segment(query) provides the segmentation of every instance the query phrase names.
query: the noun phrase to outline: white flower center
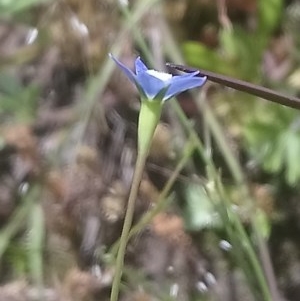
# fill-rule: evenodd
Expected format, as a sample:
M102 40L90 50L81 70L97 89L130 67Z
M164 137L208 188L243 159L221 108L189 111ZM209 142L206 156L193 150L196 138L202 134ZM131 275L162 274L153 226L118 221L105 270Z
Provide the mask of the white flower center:
M146 72L151 75L165 82L169 81L172 77L172 74L168 74L168 73L161 72L154 70L147 70Z

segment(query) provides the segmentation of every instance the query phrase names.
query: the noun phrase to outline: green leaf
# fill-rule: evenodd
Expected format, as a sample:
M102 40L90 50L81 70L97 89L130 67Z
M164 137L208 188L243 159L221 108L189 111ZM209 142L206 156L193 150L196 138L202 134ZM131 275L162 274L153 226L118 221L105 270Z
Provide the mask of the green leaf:
M187 42L183 44L183 52L185 57L188 64L199 68L211 70L215 72L227 74L233 76L237 75L236 74L234 66L231 61L226 60L217 54L217 52L210 49L204 45L200 43L196 42Z
M282 137L278 137L278 139L273 141L269 140L269 147L270 151L269 151L268 155L265 156L265 160L263 161L263 165L264 169L270 172L278 172L283 168L284 160L285 148L285 144L284 142L285 138L283 134Z
M255 222L259 231L263 238L268 239L270 235L271 231L271 225L269 219L267 215L263 210L259 209L258 208L254 217L255 221Z
M258 3L259 25L258 31L264 34L268 34L275 29L278 24L280 18L283 11L283 0L259 0Z
M44 213L41 204L36 202L33 206L29 216L28 223L28 256L29 266L32 278L36 285L40 288L42 284L43 278L43 247L45 235L45 228Z
M221 223L220 218L216 210L214 205L209 198L204 188L198 185L194 184L189 184L185 189L186 202L185 215L185 219L186 227L190 230L200 230L202 229L219 227Z
M287 134L285 148L286 146L286 158L285 156L286 164L286 176L287 182L291 185L296 185L300 178L300 136L295 133L295 132L292 131Z
M238 57L238 51L236 41L237 43L235 36L234 37L234 32L235 31L231 30L222 29L220 32L220 41L225 51L228 56L234 58L234 57Z
M273 173L280 173L284 172L285 179L289 185L294 185L298 183L300 179L300 164L298 164L300 156L300 139L299 124L297 112L283 108L279 106L274 106L271 110L264 112L264 114L256 116L245 127L243 131L249 153L259 162L265 171Z

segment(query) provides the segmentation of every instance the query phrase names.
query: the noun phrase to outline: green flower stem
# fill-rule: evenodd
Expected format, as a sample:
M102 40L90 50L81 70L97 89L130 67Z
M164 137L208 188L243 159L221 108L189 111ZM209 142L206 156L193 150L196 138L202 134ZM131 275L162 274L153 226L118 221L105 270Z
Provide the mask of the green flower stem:
M139 116L138 133L138 155L143 155L147 156L149 151L154 133L155 130L160 118L163 104L163 102L159 100L152 100L142 99L140 112Z
M154 217L166 207L169 203L169 199L167 197L172 187L179 175L182 170L191 156L196 146L194 137L191 137L185 146L182 157L177 165L175 169L172 173L166 184L158 197L156 205L149 211L145 213L137 223L137 224L132 227L129 234L129 239L138 233L143 230L143 228L149 224ZM121 241L117 241L112 247L110 253L115 257Z
M189 159L190 159L192 154L195 149L195 142L192 136L185 147L184 153L176 168L167 182L164 188L160 194L156 204L151 210L144 214L137 224L132 228L129 234L130 238L140 232L144 227L148 225L155 216L164 209L169 202L168 201L167 196L181 171L184 167Z
M147 153L142 155L143 154L138 153L134 174L131 188L127 206L120 242L119 248L116 261L116 268L112 286L111 296L110 301L117 301L119 293L120 288L120 284L123 271L125 253L128 240L128 236L132 223L133 216L135 207L135 203L137 196L145 164L147 156Z
M120 288L120 284L123 271L125 253L133 218L136 200L146 161L156 127L160 119L163 103L158 100L150 100L144 99L141 103L141 108L139 116L138 133L138 148L137 159L130 192L123 227L120 240L120 244L117 256L115 275L113 281L110 301L117 301L118 299Z

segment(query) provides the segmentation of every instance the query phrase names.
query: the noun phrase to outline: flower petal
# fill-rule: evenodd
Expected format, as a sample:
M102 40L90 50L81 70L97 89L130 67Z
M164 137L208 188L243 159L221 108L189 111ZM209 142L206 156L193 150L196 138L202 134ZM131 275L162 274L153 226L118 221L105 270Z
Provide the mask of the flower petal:
M109 57L113 59L114 61L123 72L127 75L128 79L136 85L137 85L137 79L135 74L127 67L118 60L110 53L109 52Z
M171 98L180 93L193 88L202 86L206 81L207 77L206 76L202 77L196 77L196 75L200 73L197 71L192 73L173 77L170 83L170 85L163 99L164 100L170 99Z
M135 61L135 70L136 74L138 74L142 72L146 72L148 69L146 65L144 64L140 58L139 56Z
M137 74L137 81L147 97L152 100L159 92L170 84L170 81L167 82L157 78L152 75L147 73L148 72L141 72Z

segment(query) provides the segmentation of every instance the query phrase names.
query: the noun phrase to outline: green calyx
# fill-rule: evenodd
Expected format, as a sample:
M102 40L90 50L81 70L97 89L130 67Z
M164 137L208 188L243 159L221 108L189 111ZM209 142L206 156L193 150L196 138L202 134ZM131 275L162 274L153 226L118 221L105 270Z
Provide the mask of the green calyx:
M142 99L141 103L141 107L139 116L138 127L138 150L139 154L148 154L151 144L154 133L155 130L160 118L162 110L163 102L160 100L152 99L154 100Z

